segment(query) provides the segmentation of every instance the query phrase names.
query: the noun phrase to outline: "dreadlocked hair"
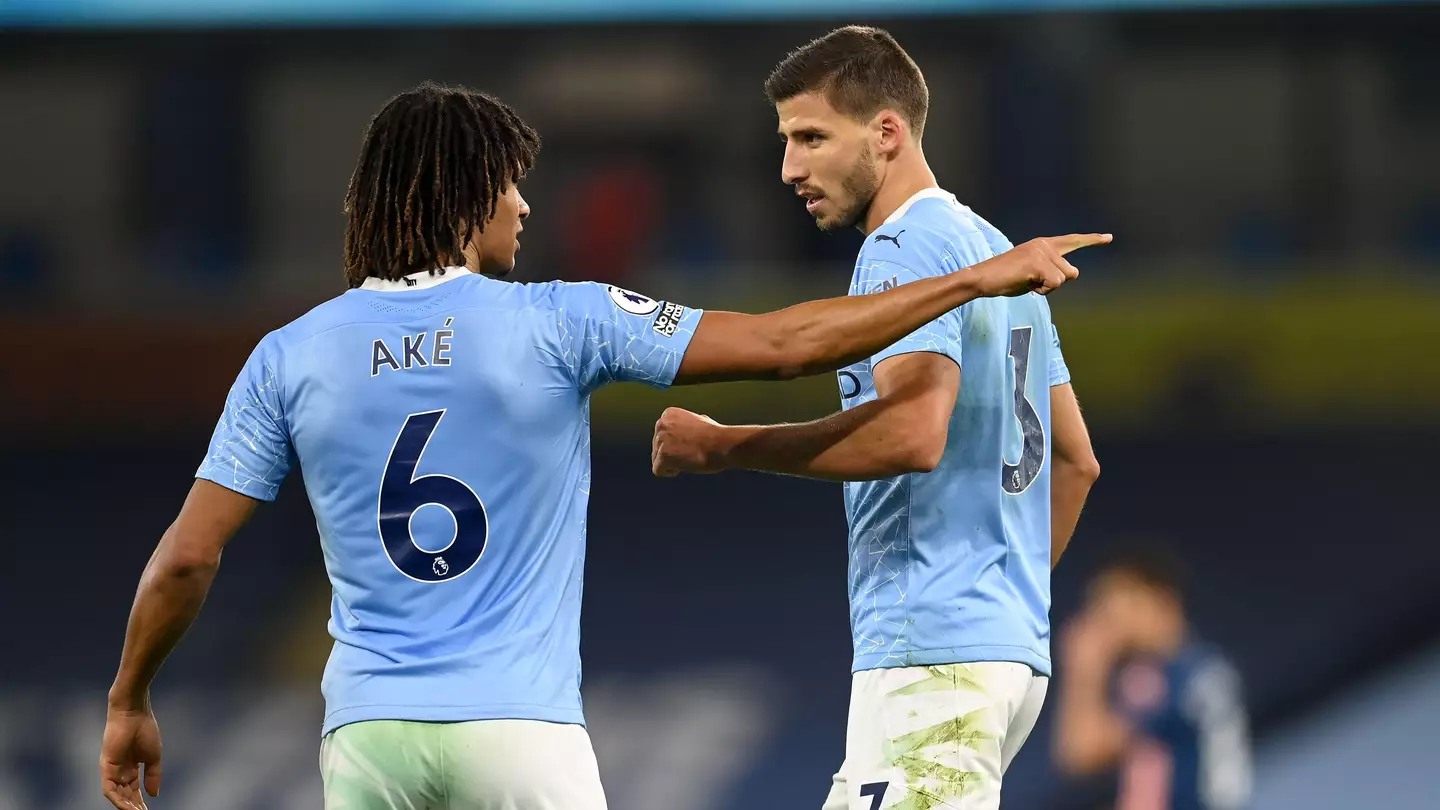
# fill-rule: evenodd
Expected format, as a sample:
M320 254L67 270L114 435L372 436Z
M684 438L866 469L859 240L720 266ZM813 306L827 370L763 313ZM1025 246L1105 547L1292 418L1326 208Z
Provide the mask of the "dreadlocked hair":
M447 87L428 82L389 101L370 122L344 201L347 222L344 262L348 287L359 287L369 276L393 281L428 268L432 273L448 264L464 264L463 252L473 232L481 231L493 215L499 196L531 170L540 148L540 136L509 107L488 94L458 87Z

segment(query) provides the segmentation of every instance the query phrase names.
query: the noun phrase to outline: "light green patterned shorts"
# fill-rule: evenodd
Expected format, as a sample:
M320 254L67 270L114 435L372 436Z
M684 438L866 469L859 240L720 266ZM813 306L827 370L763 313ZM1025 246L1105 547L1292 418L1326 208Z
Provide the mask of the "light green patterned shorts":
M845 757L822 810L999 810L1002 775L1035 726L1048 686L1048 680L1021 663L987 662L870 670L853 673Z
M342 726L323 738L320 759L326 810L605 810L606 805L589 736L582 726L526 720L484 720L471 722L441 723L402 721L364 721Z

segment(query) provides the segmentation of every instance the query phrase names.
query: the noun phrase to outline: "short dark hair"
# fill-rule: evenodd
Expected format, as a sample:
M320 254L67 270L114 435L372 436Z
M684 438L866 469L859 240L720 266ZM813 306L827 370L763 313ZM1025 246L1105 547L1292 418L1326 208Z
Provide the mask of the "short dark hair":
M1100 570L1097 578L1117 574L1130 577L1145 585L1183 599L1186 576L1184 566L1176 554L1166 545L1153 541L1142 543L1129 543L1113 551Z
M364 136L361 153L344 200L347 223L344 258L346 278L351 288L360 286L368 276L391 280L425 269L436 270L448 262L463 262L463 252L473 231L482 229L493 215L496 202L507 186L520 180L534 164L541 143L538 134L509 107L493 97L477 91L427 82L390 100L371 121Z
M921 70L890 33L878 28L861 26L847 26L835 30L791 52L772 72L765 82L765 92L771 103L776 104L807 92L820 92L837 111L865 121L884 108L894 108L908 120L917 138L923 134L928 108L928 90Z

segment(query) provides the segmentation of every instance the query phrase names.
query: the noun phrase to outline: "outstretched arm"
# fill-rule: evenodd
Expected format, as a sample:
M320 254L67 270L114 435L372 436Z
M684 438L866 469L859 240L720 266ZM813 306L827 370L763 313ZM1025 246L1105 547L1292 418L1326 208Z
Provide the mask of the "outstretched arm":
M1110 235L1092 234L1036 238L998 256L947 275L915 281L881 293L811 301L762 315L707 311L702 317L672 383L687 384L750 379L787 379L832 371L871 356L932 320L976 298L1051 291L1079 273L1063 256L1079 248L1111 242Z
M723 426L680 409L668 409L657 424L652 459L654 473L667 476L685 472L716 472L726 469L748 469L837 481L875 480L908 473L933 471L942 456L960 381L960 369L950 357L932 352L915 352L885 359L874 369L877 399L809 423L760 426Z

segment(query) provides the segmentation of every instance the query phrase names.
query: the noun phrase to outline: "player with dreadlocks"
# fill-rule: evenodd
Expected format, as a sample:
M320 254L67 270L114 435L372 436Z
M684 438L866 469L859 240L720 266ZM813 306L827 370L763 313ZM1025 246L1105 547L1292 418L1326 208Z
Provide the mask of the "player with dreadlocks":
M360 287L370 276L394 282L417 270L441 269L449 258L464 256L479 272L500 276L512 269L517 245L505 225L529 213L515 185L533 165L540 148L540 137L506 105L482 93L447 89L428 83L391 101L373 120L344 203L349 218L345 248L345 271L350 288ZM478 223L478 238L471 243L468 223ZM485 229L492 216L502 219L498 226Z
M580 704L579 619L589 472L589 395L610 382L637 381L658 387L717 380L786 378L829 371L872 354L948 310L981 296L1048 292L1076 274L1061 254L1101 239L1081 236L1042 239L966 270L870 296L809 302L764 315L706 312L593 283L508 283L528 207L517 187L535 161L540 139L509 107L482 93L427 84L392 99L371 122L346 199L345 269L349 290L261 339L232 387L205 458L179 515L163 536L141 579L108 709L100 765L103 793L115 807L136 810L161 787L161 741L148 696L152 680L201 607L227 542L296 465L301 468L332 587L332 652L321 687L327 704L320 747L327 809L596 810L606 807Z

